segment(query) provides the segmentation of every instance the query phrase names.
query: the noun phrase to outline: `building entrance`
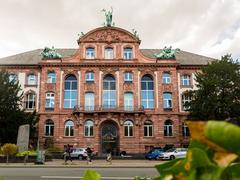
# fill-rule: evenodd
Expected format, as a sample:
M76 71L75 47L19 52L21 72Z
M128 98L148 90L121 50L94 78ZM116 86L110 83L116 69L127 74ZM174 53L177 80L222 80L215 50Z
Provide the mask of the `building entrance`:
M118 155L119 153L119 140L118 131L117 127L114 122L109 121L109 122L104 123L101 129L101 149L102 154L106 154L109 151L111 151L113 155Z

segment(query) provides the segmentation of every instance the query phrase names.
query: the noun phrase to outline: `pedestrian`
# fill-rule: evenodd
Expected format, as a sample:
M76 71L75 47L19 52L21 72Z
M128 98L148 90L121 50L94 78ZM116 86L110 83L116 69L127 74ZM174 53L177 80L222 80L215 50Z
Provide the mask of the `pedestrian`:
M67 161L70 160L72 164L72 160L71 155L72 149L70 145L68 143L65 149L64 156L65 164L67 164Z
M89 147L88 146L86 150L87 152L87 156L88 164L91 164L92 162L92 152L93 152L91 148Z
M112 164L112 154L110 149L108 149L107 152L107 156L106 161L110 163L108 164Z

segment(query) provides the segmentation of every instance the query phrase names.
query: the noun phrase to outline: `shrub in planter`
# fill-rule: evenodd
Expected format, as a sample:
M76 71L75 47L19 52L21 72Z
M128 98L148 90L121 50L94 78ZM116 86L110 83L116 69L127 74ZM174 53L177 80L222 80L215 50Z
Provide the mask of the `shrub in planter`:
M15 155L17 152L17 146L14 144L7 143L2 146L2 150L3 154L7 157L6 163L8 163L9 156Z
M18 156L27 156L25 155L32 156L37 156L37 152L34 150L30 150L32 151L25 151L19 152L15 155Z

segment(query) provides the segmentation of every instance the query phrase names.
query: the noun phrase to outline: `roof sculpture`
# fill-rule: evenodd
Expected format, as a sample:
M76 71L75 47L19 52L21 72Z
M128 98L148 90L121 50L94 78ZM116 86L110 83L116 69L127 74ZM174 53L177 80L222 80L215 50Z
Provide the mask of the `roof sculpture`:
M45 47L41 53L42 57L42 59L60 59L63 57L58 53L57 53L55 48L52 46L52 48L46 47Z
M112 18L113 10L111 6L111 11L107 11L106 9L102 9L102 13L103 11L105 13L106 23L104 23L104 26L111 27L115 25L115 24L116 23L112 22Z
M164 49L161 49L163 50L159 53L154 54L154 55L156 58L157 59L174 59L176 58L175 54L181 50L179 49L172 49L172 47L171 45L168 49L165 45Z

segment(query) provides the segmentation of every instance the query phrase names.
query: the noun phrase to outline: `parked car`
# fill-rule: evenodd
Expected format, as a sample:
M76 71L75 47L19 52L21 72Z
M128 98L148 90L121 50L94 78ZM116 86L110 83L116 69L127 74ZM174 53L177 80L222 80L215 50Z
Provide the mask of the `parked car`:
M154 159L158 159L159 156L163 153L163 149L160 147L154 147L156 148L152 148L145 156L145 158L150 160Z
M170 159L171 160L177 158L182 158L186 157L187 152L187 148L173 148L171 149L170 149L165 152L161 153L161 156L160 154L159 159L164 159L162 160L166 159Z
M88 158L87 157L87 153L85 148L71 148L71 153L70 154L72 158L76 158L80 159L80 160ZM64 158L64 155L63 156Z

